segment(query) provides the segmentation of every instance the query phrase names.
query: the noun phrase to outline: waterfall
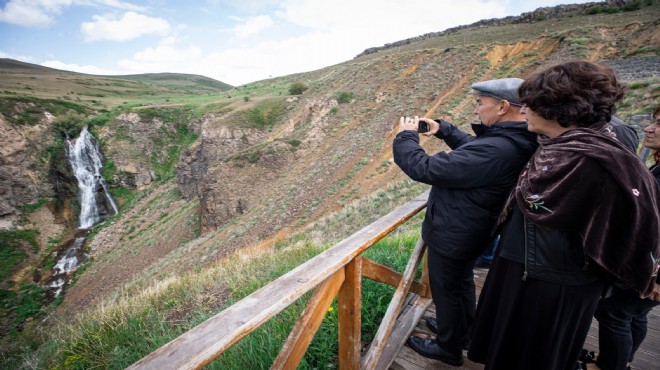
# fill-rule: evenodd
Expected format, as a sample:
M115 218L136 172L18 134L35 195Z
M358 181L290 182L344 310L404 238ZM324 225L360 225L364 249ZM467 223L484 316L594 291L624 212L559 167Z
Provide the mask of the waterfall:
M68 157L73 169L74 174L78 181L80 206L80 229L87 229L93 226L100 221L101 217L99 211L99 206L97 198L97 194L102 190L105 199L112 209L113 214L118 214L118 209L114 201L107 191L107 187L102 172L103 167L102 160L98 145L85 126L81 132L79 137L72 141L67 139L68 147Z
M56 258L56 263L52 270L52 276L46 283L44 287L49 291L48 295L53 298L57 298L62 292L64 288L69 282L69 275L77 269L81 262L84 262L88 257L86 253L82 250L86 238L83 234L82 236L76 236L74 240L67 243L65 248L59 252Z

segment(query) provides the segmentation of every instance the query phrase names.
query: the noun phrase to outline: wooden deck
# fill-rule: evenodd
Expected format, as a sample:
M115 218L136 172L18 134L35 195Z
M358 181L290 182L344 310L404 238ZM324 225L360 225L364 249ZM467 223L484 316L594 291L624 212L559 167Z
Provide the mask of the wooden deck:
M637 370L656 370L660 369L660 306L653 309L649 315L648 333L645 340L637 352L631 367ZM442 370L446 369L449 370L464 369L473 370L481 370L485 367L480 364L476 364L467 359L465 350L464 354L465 359L463 367L456 367L445 364L441 362L423 357L407 346L404 346L399 352L396 358L390 367L393 370L423 370L427 369ZM432 304L423 315L412 334L419 336L433 336L433 334L426 325L425 318L431 316L435 316L435 308ZM594 319L584 347L597 352L598 350L598 322ZM477 286L477 292L480 291L488 271L485 269L475 269L475 282Z

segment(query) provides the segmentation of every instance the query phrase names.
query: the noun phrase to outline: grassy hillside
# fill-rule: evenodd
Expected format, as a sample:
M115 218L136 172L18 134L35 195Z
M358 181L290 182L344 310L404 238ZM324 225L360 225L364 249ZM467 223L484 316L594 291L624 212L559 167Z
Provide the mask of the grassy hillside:
M426 186L410 183L392 162L391 143L399 116L415 114L442 117L467 129L474 121L472 96L465 95L473 81L512 76L522 77L548 64L575 59L585 59L612 64L629 88L617 114L626 120L650 113L660 99L660 81L657 74L660 38L660 5L654 4L631 12L582 14L523 23L467 28L372 53L312 72L274 78L232 88L195 76L154 75L113 77L68 73L1 59L0 64L0 111L6 130L19 133L27 143L15 171L35 183L34 198L22 211L21 240L4 249L8 267L27 256L41 262L70 229L57 222L56 199L47 173L56 155L64 150L60 133L89 125L106 158L106 178L122 212L94 229L88 243L91 260L77 275L63 298L44 308L30 276L45 265L19 265L2 289L2 308L13 321L12 332L1 332L2 368L122 368L425 190ZM266 368L301 306L296 305L279 320L261 330L211 367L218 368ZM384 262L401 269L420 225L419 218L373 252ZM335 324L331 314L305 363L307 368L333 366ZM383 311L378 297L392 293L365 286L366 339ZM422 140L428 152L447 149L437 140ZM291 91L297 85L305 91Z
M141 82L166 87L176 91L187 94L195 94L214 93L231 89L233 87L227 84L204 76L183 74L167 73L146 73L148 74L128 75L122 76L120 75L111 77Z
M0 97L18 97L27 96L45 99L55 99L77 103L96 109L105 109L124 104L142 104L167 103L174 99L179 99L193 95L217 95L231 88L228 84L202 76L184 74L164 73L122 76L98 76L59 70L4 58L0 58Z

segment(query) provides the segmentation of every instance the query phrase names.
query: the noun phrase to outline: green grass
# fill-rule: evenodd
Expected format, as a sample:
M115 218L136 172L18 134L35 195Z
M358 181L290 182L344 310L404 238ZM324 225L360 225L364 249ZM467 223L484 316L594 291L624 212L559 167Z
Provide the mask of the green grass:
M155 147L149 159L157 179L163 181L175 176L175 166L179 158L181 151L195 141L197 137L190 128L190 122L201 117L195 107L187 105L185 106L151 108L133 108L131 110L139 114L144 124L151 124L150 121L159 120L164 123L160 128L157 135L152 137ZM113 173L109 169L108 176Z
M81 105L76 103L54 99L44 99L28 96L6 96L0 98L0 112L3 112L5 119L12 123L19 125L36 125L40 120L44 118L44 112L48 112L57 116L68 114L75 114L79 115L88 113L87 109Z
M0 281L3 281L12 275L15 271L21 267L27 255L27 250L38 251L38 243L36 239L38 230L26 229L24 230L0 230Z
M244 262L232 259L224 265L184 276L160 287L156 292L147 291L140 296L83 316L79 319L61 325L57 335L51 337L45 348L50 349L40 354L40 366L55 369L79 369L96 368L117 369L124 368L176 337L263 286L321 252L328 245L315 245L292 238L294 243L275 252ZM234 346L209 365L209 369L268 369L303 309L309 293ZM300 368L307 369L336 367L337 339L337 305L335 301L329 310L320 328L309 347ZM363 283L362 332L363 340L372 340L394 292L394 288L365 279ZM391 235L378 243L364 254L368 257L402 272L419 233L408 232ZM218 297L218 291L224 298L222 302Z
M247 126L252 128L263 129L273 126L277 123L284 113L286 108L286 102L284 98L271 98L259 103L255 108L249 109L243 112L244 116L244 121L247 122Z

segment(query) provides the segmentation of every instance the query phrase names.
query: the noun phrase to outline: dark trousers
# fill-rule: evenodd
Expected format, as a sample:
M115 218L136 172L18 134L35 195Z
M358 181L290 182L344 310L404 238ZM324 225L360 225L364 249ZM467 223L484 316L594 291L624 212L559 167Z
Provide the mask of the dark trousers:
M615 288L614 292L608 297L600 300L596 309L595 316L599 323L599 353L597 364L602 370L621 370L626 368L628 362L632 362L635 353L646 336L647 330L647 315L649 311L660 303L646 299L641 299L633 289L619 289Z
M476 297L473 271L474 260L463 261L444 257L429 247L428 252L428 262L430 286L433 300L436 307L436 316L438 328L437 342L440 347L448 352L460 354L463 348L469 344L470 339L469 335L476 311Z

